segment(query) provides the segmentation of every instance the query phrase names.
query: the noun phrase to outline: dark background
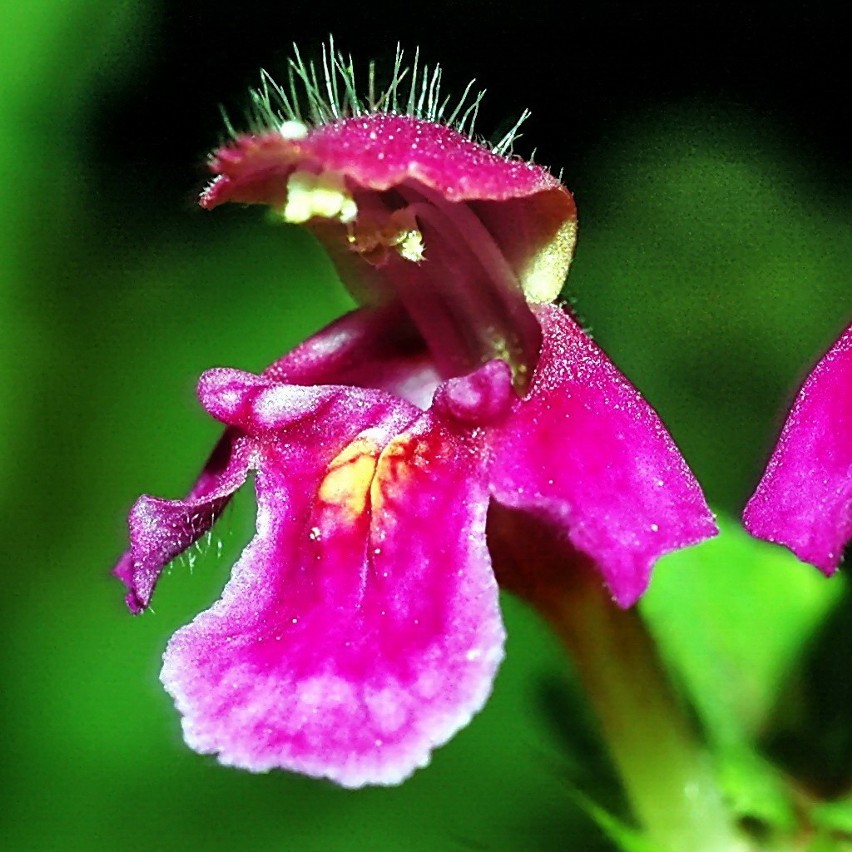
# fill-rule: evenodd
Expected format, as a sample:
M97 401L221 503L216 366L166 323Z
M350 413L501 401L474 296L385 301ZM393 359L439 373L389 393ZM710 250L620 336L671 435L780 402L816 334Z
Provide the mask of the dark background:
M850 90L844 26L828 7L817 9L791 3L740 6L702 3L676 8L655 4L600 3L512 5L504 3L432 3L410 6L382 3L346 8L323 2L286 7L259 3L230 7L172 2L160 9L149 4L144 35L136 34L134 71L98 102L91 128L95 191L143 230L154 225L190 229L228 226L186 214L203 179L203 157L222 135L221 104L237 125L261 66L283 81L294 41L306 56L317 56L330 31L364 73L369 58L388 69L398 42L411 53L419 44L423 62L443 64L445 91L460 92L473 76L487 92L476 129L497 139L525 108L533 112L516 149L559 171L578 199L582 235L616 225L620 215L635 218L634 249L648 274L660 276L646 291L627 280L598 281L608 272L580 247L568 295L577 297L576 309L609 347L635 332L651 339L645 349L671 346L660 304L671 297L672 250L702 249L695 237L709 238L711 254L699 267L687 261L675 286L688 316L691 300L702 303L683 328L712 322L717 343L738 335L735 363L707 365L707 350L693 360L675 343L683 381L729 404L734 393L756 414L753 422L738 424L736 440L749 450L750 468L718 470L718 485L710 477L710 496L734 510L743 503L760 467L782 394L789 393L790 369L800 371L837 332L850 312L849 284L836 271L805 268L817 247L806 232L816 212L848 210L850 132L841 119ZM755 318L737 295L775 247L779 243L778 270L762 269L762 308L777 318L772 334L787 360L783 383L769 377L746 389L754 377L738 375L743 357L753 360ZM796 276L801 290L817 290L812 300L782 303ZM690 201L693 211L659 210L656 201ZM620 308L636 316L611 319L609 289ZM703 220L713 229L717 218L725 233L701 234ZM835 247L848 260L849 243ZM641 373L631 376L645 389Z
M256 85L258 67L282 74L295 42L305 55L316 55L331 32L341 50L365 64L371 58L390 65L397 43L410 50L419 45L426 62L443 64L449 91L460 91L472 76L491 93L484 103L481 130L489 134L527 108L534 114L529 144L538 150L540 160L574 172L590 154L616 142L621 118L639 116L663 105L714 102L773 126L815 163L830 186L848 180L850 131L841 124L850 91L846 33L842 17L832 11L832 4L776 3L769 4L693 3L680 5L603 2L577 3L434 2L404 6L396 3L344 4L322 1L289 5L251 2L238 6L173 1L151 15L154 39L143 39L144 66L102 108L97 142L100 155L117 164L158 162L176 187L186 180L186 164L201 156L222 128L214 104L221 103L238 116L248 87Z

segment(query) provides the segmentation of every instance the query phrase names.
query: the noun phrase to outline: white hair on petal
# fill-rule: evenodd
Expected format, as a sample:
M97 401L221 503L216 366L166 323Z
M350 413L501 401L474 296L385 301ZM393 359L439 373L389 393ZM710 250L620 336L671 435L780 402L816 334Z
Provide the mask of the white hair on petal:
M297 46L293 44L293 57L289 60L286 86L277 83L266 70L261 70L260 86L250 92L251 103L248 118L249 131L256 134L274 131L284 132L288 138L298 138L300 125L306 129L346 118L379 113L405 115L445 125L473 138L479 107L486 90L474 91L475 80L470 81L457 101L453 102L451 96L442 96L441 86L442 70L440 65L421 64L419 49L415 49L412 63L406 66L404 50L397 45L390 82L379 90L376 86L376 64L372 62L368 65L366 94L359 94L353 60L336 49L333 37L323 46L320 61L304 60ZM496 142L486 144L497 155L512 156L514 143L520 138L520 127L530 114L526 109L508 132ZM232 137L239 135L223 110L226 129Z

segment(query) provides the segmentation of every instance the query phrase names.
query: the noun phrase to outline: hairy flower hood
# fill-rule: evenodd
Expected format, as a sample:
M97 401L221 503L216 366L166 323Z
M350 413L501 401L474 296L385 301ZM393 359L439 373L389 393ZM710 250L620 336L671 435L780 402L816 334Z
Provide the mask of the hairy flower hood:
M215 153L209 166L218 175L201 197L201 205L210 209L226 201L266 204L288 222L307 225L324 244L351 294L363 305L401 304L423 339L442 375L451 376L473 369L490 358L503 358L511 365L517 387L524 388L540 347L540 331L528 305L555 300L567 275L576 239L576 209L571 194L545 169L492 151L449 127L416 116L377 113L336 120L313 128L291 121L256 135L242 135Z
M304 209L318 219L315 224L338 220L341 230L357 231L359 216L381 220L368 223L379 230L418 193L444 208L469 204L494 238L532 302L552 301L561 289L571 261L576 240L576 209L572 195L549 171L537 165L499 155L452 128L409 115L374 113L311 128L289 120L279 128L255 135L239 135L233 144L217 150L209 164L217 176L200 198L201 206L210 209L228 201L266 204L280 211L286 219L300 216L291 196L294 180L300 194L310 195L297 181L309 174L320 181L310 188L324 201L339 193L339 204L325 209ZM377 197L386 202L377 207Z
M236 489L254 472L258 510L255 536L235 567L220 601L174 635L164 655L162 680L183 716L184 736L194 749L255 772L280 767L328 778L346 786L397 783L419 766L484 704L502 656L504 638L488 536L489 505L535 517L564 551L566 572L577 554L593 562L618 605L629 606L644 592L658 556L715 534L715 526L696 482L655 412L571 317L554 303L570 261L576 230L573 198L549 172L485 147L430 117L379 112L342 118L335 109L332 119L311 128L289 115L219 149L210 160L216 176L200 201L208 209L228 200L269 205L285 222L306 224L328 249L361 307L305 341L257 376L234 369L212 369L200 379L199 400L227 429L194 487L182 501L142 496L130 512L130 548L116 567L133 613L145 610L165 564L207 533ZM534 567L537 541L524 543Z

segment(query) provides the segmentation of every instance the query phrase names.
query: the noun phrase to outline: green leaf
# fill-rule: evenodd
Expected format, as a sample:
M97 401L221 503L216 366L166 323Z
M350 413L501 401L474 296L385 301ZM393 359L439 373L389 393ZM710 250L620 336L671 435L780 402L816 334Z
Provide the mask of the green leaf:
M589 816L605 835L616 847L624 852L659 852L656 846L646 839L644 835L638 830L612 814L576 788L570 788L569 793L579 807Z
M806 847L806 852L850 852L852 849L852 841L840 839L821 833L814 837Z
M750 744L769 719L787 677L798 662L808 641L842 594L842 578L825 579L816 569L803 564L782 548L751 539L736 522L719 517L720 536L700 546L666 556L656 568L653 582L641 608L662 648L663 655L688 694L713 740L729 749Z
M811 810L810 815L814 824L820 828L843 833L848 841L852 842L852 796L840 800L819 804Z
M796 828L796 815L784 779L772 765L747 748L738 748L734 750L723 751L717 758L720 784L733 810L739 817L752 819L779 832L793 832Z

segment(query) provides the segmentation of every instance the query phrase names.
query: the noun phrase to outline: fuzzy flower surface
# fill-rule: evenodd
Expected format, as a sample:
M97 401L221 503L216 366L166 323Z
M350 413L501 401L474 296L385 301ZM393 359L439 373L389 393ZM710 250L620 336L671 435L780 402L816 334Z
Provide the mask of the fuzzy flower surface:
M812 564L828 576L835 572L842 557L844 547L852 538L852 325L849 325L808 376L797 395L763 476L744 513L745 527L752 535L785 546L803 561Z
M161 680L178 705L188 745L225 763L258 772L280 767L352 786L397 783L428 762L430 752L466 724L487 698L503 654L504 634L488 543L488 509L493 504L543 520L566 551L566 572L577 551L592 559L618 605L628 607L643 593L657 557L711 536L716 529L698 486L657 415L569 314L555 303L573 253L577 221L572 195L546 170L508 155L507 141L491 149L466 135L462 110L447 123L437 96L437 71L413 74L408 106L395 104L396 87L367 107L354 97L351 70L334 54L327 89L347 91L343 105L323 100L311 65L295 64L314 113L305 121L280 89L275 111L268 88L257 97L259 125L216 151L210 161L215 177L200 199L208 210L228 201L269 205L285 222L304 224L323 243L360 306L255 375L226 367L203 375L197 392L203 407L226 427L222 438L188 496L178 501L142 496L130 511L130 548L116 567L133 613L144 611L165 565L208 531L233 493L253 474L257 503L256 535L242 554L219 601L174 635L165 652ZM529 559L535 561L537 541L528 541Z

